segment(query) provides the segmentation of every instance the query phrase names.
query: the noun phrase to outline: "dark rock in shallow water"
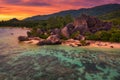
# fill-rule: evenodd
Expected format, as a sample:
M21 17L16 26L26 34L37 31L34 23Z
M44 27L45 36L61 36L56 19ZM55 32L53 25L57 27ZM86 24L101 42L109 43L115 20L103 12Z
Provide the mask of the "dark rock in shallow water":
M14 35L14 33L11 33L11 35Z
M44 41L40 41L37 45L52 45L51 41L47 40L42 40Z
M28 41L30 39L28 37L24 36L19 36L18 39L20 41Z
M54 43L49 40L43 40L45 41L41 41L36 45L52 45L61 44L61 42L54 42Z

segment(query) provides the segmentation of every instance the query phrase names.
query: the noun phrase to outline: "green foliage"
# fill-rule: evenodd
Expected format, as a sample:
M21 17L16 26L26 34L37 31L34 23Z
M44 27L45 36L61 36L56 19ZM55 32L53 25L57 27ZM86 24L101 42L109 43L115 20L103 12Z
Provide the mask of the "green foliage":
M98 38L95 34L91 34L85 37L87 38L85 39L90 40L98 40Z
M87 36L91 35L91 32L85 32L84 36L85 35Z
M97 17L100 19L108 22L111 22L115 25L120 25L120 10L116 10L118 11L115 11L108 13L105 14Z
M30 28L33 28L31 32L32 36L38 37L46 39L50 34L50 30L53 29L58 28L62 28L63 27L70 22L72 22L73 19L72 18L70 15L66 15L65 17L58 16L49 18L48 20L40 21L39 22L36 26ZM40 29L44 31L44 33L42 34L38 33L37 30L38 29ZM68 38L65 38L65 37L61 35L61 38L65 40Z
M108 20L118 18L120 18L120 10L116 10L118 11L114 11L103 15L97 17L103 20Z
M63 18L64 17L60 17L59 16L55 17L52 17L47 20L47 27L46 25L47 29L49 29L60 28L64 26L62 21L64 21Z
M120 42L120 33L116 33L112 34L112 35L110 39L111 42Z
M1 27L6 26L21 27L35 28L34 27L40 28L45 30L57 28L61 28L65 26L67 24L71 22L73 22L73 17L72 19L71 15L67 15L63 17L61 16L51 17L47 20L41 20L33 21L29 21L21 20L23 21L17 20L12 20L4 21L0 21L0 26L3 26Z
M38 25L39 23L39 21L14 21L8 20L10 21L0 21L0 26L4 27L8 26L15 27L23 27L32 28Z
M32 37L39 37L43 39L49 38L47 37L51 34L48 33L45 33L41 34L37 32L38 27L37 29L36 27L32 29L31 32L30 32Z
M73 20L72 16L68 14L68 16L67 14L64 18L64 25L68 24L69 23L73 22Z
M95 34L99 41L100 40L105 41L109 41L109 39L111 36L112 35L108 32L106 31L100 31Z
M86 46L87 44L85 40L81 40L80 42L82 46Z
M120 18L117 18L109 20L109 22L111 22L115 25L120 25Z
M41 35L40 33L39 37L43 39L47 39L49 36L50 35L46 34Z
M61 28L65 26L67 24L73 21L72 17L70 15L66 15L65 17L58 16L49 18L47 21L47 25L46 28L48 29Z
M34 37L39 37L45 39L50 35L50 31L51 29L60 28L64 27L65 25L71 22L73 22L73 17L72 19L71 15L67 15L63 17L61 16L51 17L47 20L42 20L38 21L40 20L36 21L21 21L13 19L11 20L6 21L2 21L0 22L0 26L3 26L1 27L6 26L21 27L25 27L32 28L32 29L29 34L29 36ZM39 29L43 30L43 33L41 34L37 32L37 29ZM65 40L68 39L63 36L60 37Z
M120 42L120 29L119 29L115 27L110 30L111 36L109 40L112 42Z
M70 37L71 38L75 38L80 35L80 32L78 31L74 32Z
M63 40L67 40L69 38L67 38L63 35L61 33L60 38Z
M87 35L86 39L87 38L89 40L98 40L105 41L116 42L120 42L120 29L116 28L112 28L111 30L107 31L101 31L97 32L94 34Z

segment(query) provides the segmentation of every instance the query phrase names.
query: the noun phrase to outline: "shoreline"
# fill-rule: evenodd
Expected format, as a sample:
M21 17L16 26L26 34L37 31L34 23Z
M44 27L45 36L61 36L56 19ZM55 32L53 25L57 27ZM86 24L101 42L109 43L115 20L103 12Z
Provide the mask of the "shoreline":
M86 42L90 43L89 45L87 45L85 47L107 48L106 49L109 48L110 49L114 48L115 49L117 48L117 49L120 49L120 43L116 43L116 42L103 42L103 41L86 40ZM72 43L71 42L65 43L63 41L62 44L59 45L67 45L67 46L72 46L72 47L81 47L81 46L79 46L79 42L77 41ZM27 41L23 41L25 44L33 44L33 45L37 45L39 43L40 40L39 39L32 39ZM25 28L25 27L24 28L21 28L21 27L10 27L8 26L8 27L0 27L0 28L19 28L24 30L28 30L29 32L30 28ZM65 40L66 42L67 40ZM76 44L78 44L77 46ZM41 40L43 40L41 39ZM75 40L74 40L75 41ZM82 47L83 47L83 46Z
M116 48L120 49L120 43L112 42L108 42L98 41L86 40L87 44L88 43L90 44L85 46L86 47L90 47L103 48L112 48L110 49L115 48ZM78 46L75 44L79 44L81 43L77 43L80 41L75 40L73 41L78 41L76 42L70 43L72 42L65 43L63 42L59 45L65 45L75 47L84 47L82 46ZM23 41L23 42L27 44L31 44L36 45L38 44L40 40L35 39L37 40L33 39L35 40L31 39L33 40ZM74 45L71 45L72 43ZM67 40L65 41L67 42ZM56 43L56 45L57 45L57 44Z
M95 47L100 48L98 47L103 48L120 48L120 43L113 42L109 42L97 41L88 40L89 43L90 41L90 45L87 46L90 47Z
M10 29L17 28L25 30L31 30L31 28L23 27L16 27L6 26L4 27L0 27L1 28L6 28Z

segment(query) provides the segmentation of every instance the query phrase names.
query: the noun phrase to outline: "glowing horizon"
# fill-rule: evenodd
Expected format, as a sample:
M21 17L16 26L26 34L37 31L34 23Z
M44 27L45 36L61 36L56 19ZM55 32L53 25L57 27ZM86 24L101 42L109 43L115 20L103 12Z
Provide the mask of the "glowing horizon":
M1 1L0 2L0 20L7 20L12 18L23 19L27 17L29 17L37 15L45 15L54 13L65 10L74 9L87 8L100 5L112 3L120 3L119 0L93 0L89 1L91 0L68 0L70 1L62 0L36 0L38 1L32 0L3 0Z

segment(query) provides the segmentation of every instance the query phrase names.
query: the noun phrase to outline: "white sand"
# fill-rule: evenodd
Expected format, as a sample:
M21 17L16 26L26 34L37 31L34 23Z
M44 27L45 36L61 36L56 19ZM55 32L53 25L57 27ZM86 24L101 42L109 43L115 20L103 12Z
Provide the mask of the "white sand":
M32 40L28 41L24 41L24 43L30 44L28 43L32 44L36 44L39 43L39 40Z

